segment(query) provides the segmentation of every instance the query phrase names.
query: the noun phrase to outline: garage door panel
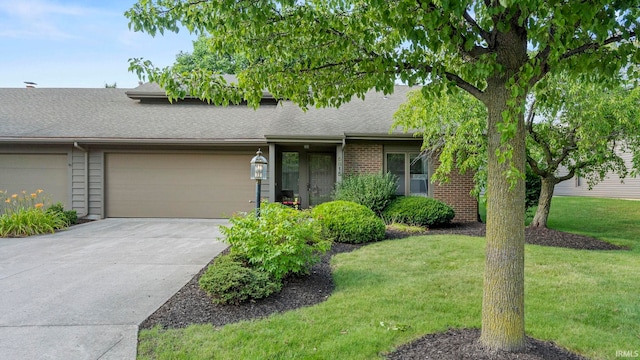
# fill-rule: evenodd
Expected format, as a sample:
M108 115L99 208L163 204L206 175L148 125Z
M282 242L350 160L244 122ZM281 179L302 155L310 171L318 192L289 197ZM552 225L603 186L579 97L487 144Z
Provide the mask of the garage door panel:
M11 193L17 193L21 191L32 192L41 188L52 202L61 202L64 204L68 204L69 185L68 181L69 177L68 158L67 154L0 154L0 190L5 190Z
M238 211L249 211L256 205L249 202L254 197L255 185L248 177L249 164L252 154L235 155L225 154L141 154L114 153L106 155L107 217L158 217L197 218L219 218L228 217Z

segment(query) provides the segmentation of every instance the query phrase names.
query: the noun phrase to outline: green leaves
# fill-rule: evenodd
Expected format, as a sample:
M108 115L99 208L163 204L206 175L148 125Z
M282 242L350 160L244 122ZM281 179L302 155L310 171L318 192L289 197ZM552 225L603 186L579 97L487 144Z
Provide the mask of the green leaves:
M331 245L330 241L322 240L320 224L313 220L308 212L294 210L277 203L262 205L259 219L252 213L242 216L235 216L230 219L232 227L220 227L225 237L225 241L232 245L232 254L238 254L247 258L248 263L256 269L267 272L277 280L280 280L288 274L306 274L311 267L320 260L319 255L327 251Z
M487 144L486 140L487 124L487 109L481 102L469 95L455 88L448 88L442 91L433 86L428 86L419 91L409 93L407 102L401 106L394 116L394 128L399 127L407 131L417 131L423 138L423 150L439 159L440 164L435 170L432 180L444 182L448 181L448 174L455 168L462 172L473 171L477 186L476 193L486 182L486 158Z

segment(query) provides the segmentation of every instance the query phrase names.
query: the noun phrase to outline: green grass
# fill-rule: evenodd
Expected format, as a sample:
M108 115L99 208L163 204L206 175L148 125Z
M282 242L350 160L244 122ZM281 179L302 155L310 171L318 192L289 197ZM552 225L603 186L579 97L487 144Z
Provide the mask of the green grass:
M392 222L392 223L385 226L389 230L400 231L411 234L416 234L428 231L426 228L420 226L410 225L405 224L396 222Z
M640 201L578 197L554 197L552 203L548 224L548 227L559 230L591 236L617 244L632 247L637 251L640 244Z
M437 236L421 236L372 244L351 253L338 254L333 260L336 290L327 301L318 305L272 316L264 320L227 325L220 328L200 325L178 330L149 330L140 332L139 358L185 359L376 359L398 346L429 333L439 332L449 328L480 327L484 242L482 238L441 235ZM595 236L630 246L632 251L586 251L526 245L526 333L536 338L553 341L562 346L595 359L615 359L617 350L640 350L640 304L637 300L640 289L636 274L640 273L640 202L575 198L555 198L549 223L554 228Z

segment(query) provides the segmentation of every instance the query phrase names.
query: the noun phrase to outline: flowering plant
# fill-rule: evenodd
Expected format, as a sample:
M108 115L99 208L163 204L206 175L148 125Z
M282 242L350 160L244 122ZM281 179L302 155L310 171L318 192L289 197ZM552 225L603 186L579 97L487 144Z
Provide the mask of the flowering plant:
M45 210L50 206L50 202L42 189L38 189L33 192L23 191L11 194L6 191L0 190L0 237L17 237L35 235L50 232L67 227L68 223L63 212Z

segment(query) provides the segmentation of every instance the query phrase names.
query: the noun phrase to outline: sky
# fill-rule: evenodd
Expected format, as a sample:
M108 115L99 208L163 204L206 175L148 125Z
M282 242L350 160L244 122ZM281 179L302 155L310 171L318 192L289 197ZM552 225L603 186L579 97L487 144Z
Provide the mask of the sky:
M134 32L128 28L128 20L123 14L135 4L136 0L0 0L0 87L25 87L25 81L37 83L37 88L99 88L115 82L118 88L132 88L137 86L139 80L135 74L128 72L129 58L142 58L150 60L157 66L163 67L173 64L176 55L181 51L192 51L192 42L196 37L185 30L177 34L167 33L153 37L145 33Z

